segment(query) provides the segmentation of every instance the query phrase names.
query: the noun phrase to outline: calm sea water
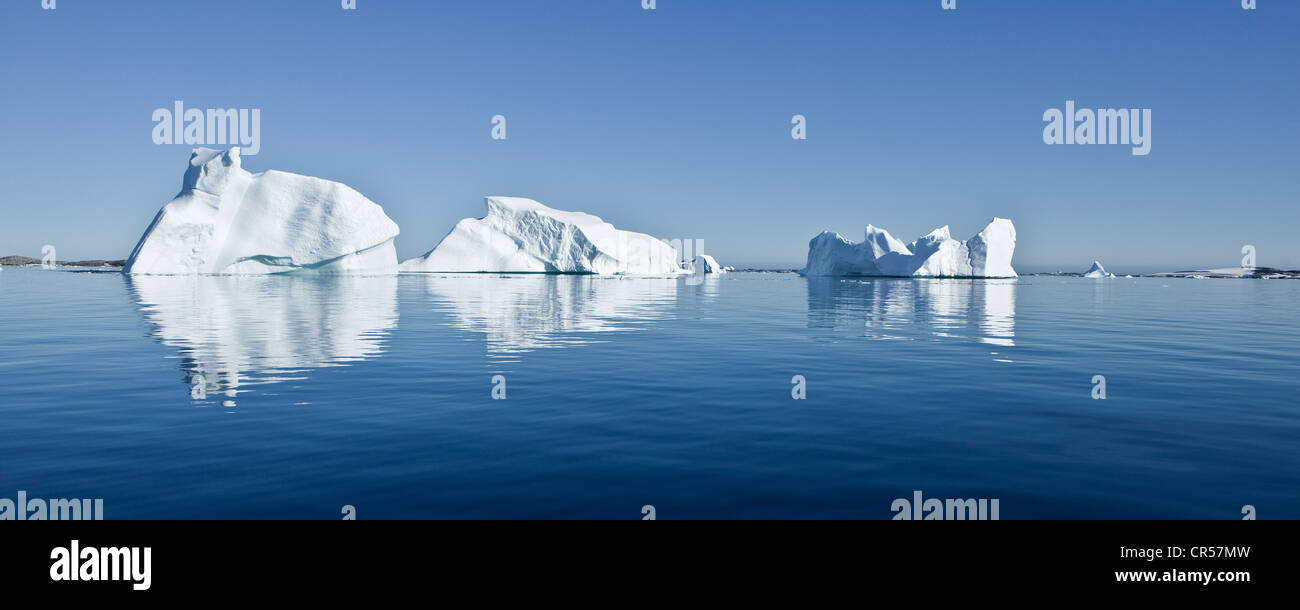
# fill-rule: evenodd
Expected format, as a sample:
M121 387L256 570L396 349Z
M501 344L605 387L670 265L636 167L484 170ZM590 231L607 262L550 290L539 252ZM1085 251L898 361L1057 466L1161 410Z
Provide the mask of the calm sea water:
M358 518L641 518L643 505L654 505L658 518L890 518L894 498L998 498L1002 518L1241 518L1242 505L1255 505L1259 518L1300 518L1299 281L1023 278L1013 281L803 279L795 275L734 273L693 286L682 280L551 276L404 276L392 278L127 278L117 274L7 268L0 272L0 496L104 498L106 518L340 518L341 506L354 505ZM806 378L806 400L791 399L795 375ZM1093 399L1095 375L1106 377L1106 400ZM504 377L505 400L492 398L496 375Z

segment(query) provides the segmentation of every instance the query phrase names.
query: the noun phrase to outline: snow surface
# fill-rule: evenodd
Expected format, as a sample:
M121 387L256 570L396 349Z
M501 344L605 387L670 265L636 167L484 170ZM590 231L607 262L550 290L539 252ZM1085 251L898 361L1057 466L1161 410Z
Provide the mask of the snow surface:
M1108 273L1098 261L1094 261L1092 265L1088 271L1084 273L1083 278L1102 279L1115 278L1114 274Z
M866 226L864 242L855 243L833 232L824 232L810 240L807 264L800 274L810 276L981 277L1018 277L1011 265L1016 239L1015 227L1009 219L994 218L979 234L964 242L953 239L946 225L911 243L906 245L883 229L870 225Z
M532 199L513 197L485 197L488 212L486 217L462 219L438 245L423 256L403 262L399 269L404 272L473 272L679 275L685 273L677 262L678 254L670 245L649 235L621 230L593 215L552 209Z
M329 274L395 274L397 262L393 241L400 230L381 207L346 185L326 180L276 171L253 174L241 168L240 149L235 147L225 151L200 148L193 151L180 193L158 213L127 261L124 271L130 274L215 274L252 275L297 272Z

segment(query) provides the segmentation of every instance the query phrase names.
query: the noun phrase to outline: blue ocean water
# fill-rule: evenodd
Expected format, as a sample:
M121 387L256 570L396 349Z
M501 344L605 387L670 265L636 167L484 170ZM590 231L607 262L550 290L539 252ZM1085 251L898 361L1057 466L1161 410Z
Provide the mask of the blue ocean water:
M0 274L0 497L104 498L105 518L340 518L343 505L354 505L358 518L641 518L647 504L662 518L891 518L894 498L997 498L1002 518L1240 518L1243 505L1253 505L1259 518L1300 518L1299 281L1023 277L1017 280L806 279L791 274L733 273L694 285L684 280L577 276L454 275L377 278L129 278L119 275L6 267ZM806 399L792 399L795 375L805 379ZM1096 375L1105 377L1106 399L1093 399Z

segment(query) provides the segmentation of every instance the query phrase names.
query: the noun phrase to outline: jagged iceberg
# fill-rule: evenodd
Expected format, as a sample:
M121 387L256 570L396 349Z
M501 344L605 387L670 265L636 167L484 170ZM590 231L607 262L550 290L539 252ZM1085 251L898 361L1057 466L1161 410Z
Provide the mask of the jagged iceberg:
M180 193L158 213L124 266L128 274L212 274L253 275L298 272L333 274L395 274L398 263L393 241L400 230L381 207L346 185L317 178L275 171L252 174L241 167L239 147L223 151L201 148L193 151Z
M1086 278L1099 279L1115 278L1114 274L1108 273L1098 261L1094 261L1089 270L1082 275Z
M953 239L946 225L909 244L904 244L883 229L868 224L863 242L855 243L833 232L824 232L810 240L807 265L799 274L809 276L970 277L993 278L1018 277L1011 265L1016 239L1015 227L1009 219L995 218L979 234L964 242Z
M461 220L441 242L423 256L403 262L399 269L404 272L477 272L677 275L687 273L677 262L678 254L669 244L648 235L618 229L594 215L556 210L531 199L514 197L485 197L488 214L480 219L469 218Z

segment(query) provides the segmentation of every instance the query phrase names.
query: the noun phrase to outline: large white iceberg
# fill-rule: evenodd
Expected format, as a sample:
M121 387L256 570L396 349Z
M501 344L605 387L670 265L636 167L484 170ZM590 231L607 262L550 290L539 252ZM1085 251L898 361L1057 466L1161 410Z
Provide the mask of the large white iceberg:
M1098 261L1094 261L1094 262L1088 271L1083 274L1083 278L1102 279L1115 278L1114 274L1108 273Z
M1011 265L1016 239L1015 227L1009 219L995 218L979 234L964 242L953 239L946 225L911 243L906 245L883 229L867 225L864 242L855 243L833 232L824 232L810 240L807 264L799 273L806 276L972 277L991 278L1018 277Z
M124 271L131 274L213 274L252 275L290 272L387 274L396 273L397 261L393 240L400 231L381 207L346 185L317 178L275 171L252 174L241 167L239 147L223 151L202 148L194 149L179 195L160 210L126 263Z
M432 250L420 257L403 262L399 268L405 272L478 272L678 275L686 273L678 262L678 252L667 243L648 235L618 229L594 215L552 209L532 199L513 197L486 197L488 212L484 218L465 218Z

